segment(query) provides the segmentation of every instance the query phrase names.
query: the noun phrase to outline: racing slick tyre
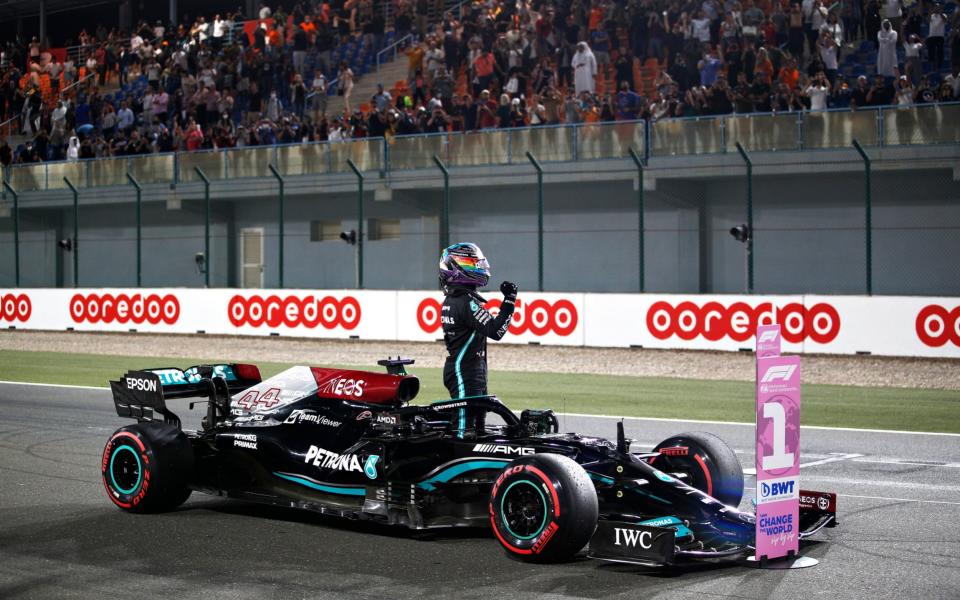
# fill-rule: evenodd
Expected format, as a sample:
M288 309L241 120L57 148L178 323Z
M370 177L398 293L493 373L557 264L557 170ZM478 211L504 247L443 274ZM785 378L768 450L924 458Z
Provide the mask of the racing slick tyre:
M717 499L725 505L737 507L742 499L744 484L742 466L734 451L720 438L712 434L704 432L687 432L665 439L652 450L660 454L649 460L650 464L661 471L669 473L684 473L688 476L685 481L690 485Z
M160 512L173 509L183 503L189 496L191 491L187 484L191 477L193 468L193 449L185 434L178 428L164 423L154 422L146 422L117 429L106 445L102 456L101 475L108 496L118 507L131 512Z
M569 457L553 454L539 454L514 460L501 472L492 489L489 504L491 524L495 535L508 554L528 562L557 562L569 560L586 545L595 530L598 518L598 501L595 488L584 469Z

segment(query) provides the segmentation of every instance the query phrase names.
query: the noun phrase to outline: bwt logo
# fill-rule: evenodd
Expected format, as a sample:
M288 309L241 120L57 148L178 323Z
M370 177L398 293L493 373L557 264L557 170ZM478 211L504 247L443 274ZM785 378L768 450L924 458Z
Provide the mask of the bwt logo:
M788 478L767 480L759 482L758 490L759 492L758 504L762 504L799 498L799 491L797 487L797 480L793 476Z
M25 294L16 295L11 293L0 297L0 320L11 322L26 322L30 317L32 313L32 304L29 297Z
M524 304L523 300L516 300L516 308L511 319L509 332L516 335L528 332L535 336L541 336L551 333L561 336L570 336L577 327L579 316L575 305L567 299L561 299L551 303L543 299L537 299ZM433 298L425 298L417 307L417 320L420 327L425 333L433 333L441 329L441 302ZM501 300L491 300L485 304L484 308L496 316L502 304Z
M283 325L289 328L302 327L315 328L319 325L327 329L339 327L348 330L354 329L361 320L361 310L359 302L350 295L338 300L330 295L319 299L311 295L300 298L293 296L280 297L273 295L264 298L256 294L247 298L235 294L228 303L228 316L231 323L237 327L246 326L259 327L265 324L269 327L277 327Z
M798 343L808 339L821 344L829 343L837 337L841 326L840 316L832 304L820 303L807 308L798 303L790 303L780 307L768 302L760 303L755 308L741 301L725 306L713 300L700 306L690 301L680 303L675 306L665 301L659 301L652 304L647 312L646 322L649 332L658 339L665 340L673 336L686 340L692 340L698 337L711 341L718 341L726 337L739 342L747 341L753 336L758 325L780 324L782 338L787 342Z
M75 294L70 301L69 308L71 319L76 323L110 323L114 322L125 324L129 322L139 324L146 322L156 325L162 322L169 325L176 324L180 314L179 300L172 294L161 296L154 294L144 296L140 294L129 296L125 294L114 295L110 294Z
M769 367L761 379L761 383L769 383L778 380L785 381L789 381L792 377L796 369L796 365L776 365L776 366Z
M945 345L948 341L954 345L960 347L960 305L949 311L941 305L931 304L920 310L916 319L916 333L922 343L930 347L940 347Z

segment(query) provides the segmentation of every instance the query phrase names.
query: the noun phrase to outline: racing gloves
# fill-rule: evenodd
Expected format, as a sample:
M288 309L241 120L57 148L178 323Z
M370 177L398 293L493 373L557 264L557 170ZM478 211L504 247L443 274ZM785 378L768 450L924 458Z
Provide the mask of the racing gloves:
M503 295L505 300L512 302L516 300L517 295L518 291L518 287L515 283L507 281L503 281L500 286L500 290Z

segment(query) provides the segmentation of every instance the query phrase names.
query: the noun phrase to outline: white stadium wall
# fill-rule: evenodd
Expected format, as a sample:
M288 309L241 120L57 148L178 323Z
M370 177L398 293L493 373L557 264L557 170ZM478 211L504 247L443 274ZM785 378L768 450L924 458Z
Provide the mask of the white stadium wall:
M960 358L960 297L829 296L801 295L756 296L724 295L560 293L522 293L507 342L578 346L726 350L752 349L755 325L776 322L783 326L784 351L835 354L871 353L877 355ZM322 338L354 338L374 340L431 341L440 338L439 311L442 295L435 291L255 290L162 288L123 289L0 289L0 326L20 329L176 333L186 334L271 335ZM500 302L494 294L488 308L495 311Z

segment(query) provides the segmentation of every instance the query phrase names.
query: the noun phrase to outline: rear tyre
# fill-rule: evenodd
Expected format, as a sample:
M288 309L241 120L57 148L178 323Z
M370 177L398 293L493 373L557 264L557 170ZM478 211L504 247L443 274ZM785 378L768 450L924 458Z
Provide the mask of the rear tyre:
M569 560L586 545L595 530L598 518L598 502L595 488L584 469L569 457L553 454L539 454L514 460L502 471L491 491L489 506L491 524L495 535L508 554L528 562L557 562Z
M121 428L114 433L106 444L102 457L101 470L102 480L109 498L119 507L130 512L160 512L173 509L183 503L191 493L188 483L191 478L193 469L193 451L189 440L181 430L171 425L155 422L146 422Z
M742 466L738 458L731 448L720 438L708 432L687 432L665 439L653 449L661 454L648 461L653 467L665 472L678 472L688 474L687 483L729 506L737 507L742 499L744 483Z

